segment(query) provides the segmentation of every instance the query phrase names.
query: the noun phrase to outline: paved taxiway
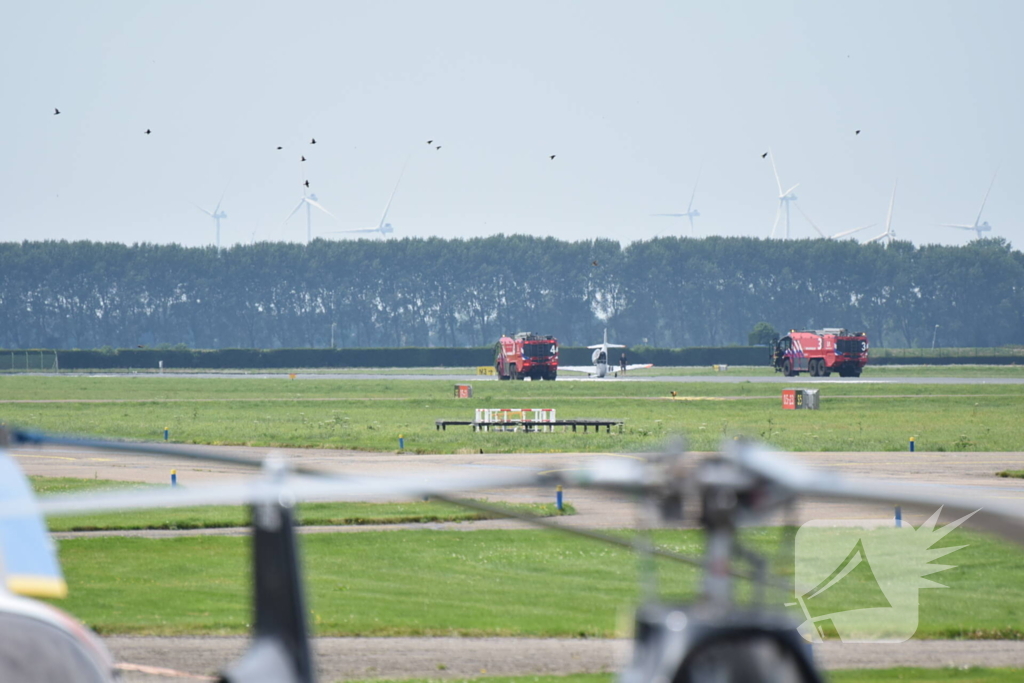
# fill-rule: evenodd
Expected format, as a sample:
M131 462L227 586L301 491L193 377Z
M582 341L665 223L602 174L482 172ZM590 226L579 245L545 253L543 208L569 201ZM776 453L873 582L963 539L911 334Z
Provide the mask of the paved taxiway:
M985 384L1012 385L1024 385L1024 378L1018 377L988 378L867 376L856 378L841 378L837 376L825 378L814 378L803 376L788 378L781 375L751 375L733 374L728 372L712 375L633 375L617 378L591 378L562 373L556 381L609 382L663 382L733 384L745 383L801 385L838 384L867 384L876 385L899 384L926 385L981 385ZM498 381L496 376L465 374L415 374L361 373L300 373L295 374L295 380L437 380L465 382ZM156 374L147 372L139 375L104 373L80 375L84 377L106 377L117 378L136 377L159 378L250 379L290 379L289 375L281 373L202 373L177 373Z
M1024 469L1024 453L830 452L792 453L794 459L811 467L832 469L850 476L868 476L903 482L909 487L931 484L946 485L950 498L1024 502L1024 480L998 477L994 474L1005 469ZM564 454L542 453L421 455L322 449L277 449L299 466L332 472L381 476L396 475L422 475L425 482L446 473L463 475L468 471L521 473L526 470L572 469L595 457L641 458L634 454ZM13 452L28 474L113 479L154 483L168 483L171 469L176 469L179 482L184 485L222 481L241 476L254 476L253 472L234 466L115 453L98 453L74 448L20 448ZM637 523L635 506L623 496L585 489L568 489L565 499L576 507L578 514L561 520L564 524L603 528L631 527ZM813 500L800 503L795 521L814 519L886 519L892 517L892 508ZM471 495L515 502L553 501L553 491L536 488L514 488L475 492ZM490 520L470 523L434 524L432 528L486 529L491 528L520 528L523 524L509 520ZM202 530L115 532L125 534L159 537L172 535L244 533L240 530ZM268 449L244 447L201 447L205 450L258 459L266 455ZM401 528L405 525L352 526L353 532ZM911 523L926 517L929 511L905 511ZM337 531L334 527L305 529L306 532Z

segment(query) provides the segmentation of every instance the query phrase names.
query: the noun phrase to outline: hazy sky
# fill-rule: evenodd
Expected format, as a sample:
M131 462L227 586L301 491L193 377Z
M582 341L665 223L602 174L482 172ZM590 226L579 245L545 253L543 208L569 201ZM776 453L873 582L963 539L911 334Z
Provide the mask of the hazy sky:
M685 220L649 217L652 212L684 212L697 175L698 234L769 236L778 203L776 182L762 153L772 147L784 186L800 183L797 203L824 229L878 223L859 237L881 233L893 183L899 178L893 221L898 237L920 243L966 243L974 233L933 226L935 222L972 223L994 171L1000 169L984 215L998 234L1023 247L1024 2L573 2L134 2L19 2L5 7L0 54L0 240L49 239L213 243L215 226L192 203L212 209L226 187L222 243L306 239L303 214L283 225L308 180L321 203L338 217L314 215L314 231L374 226L409 155L410 162L389 214L396 236L468 237L517 232L571 239L606 237L627 241L689 231ZM814 235L805 220L793 211L793 237Z

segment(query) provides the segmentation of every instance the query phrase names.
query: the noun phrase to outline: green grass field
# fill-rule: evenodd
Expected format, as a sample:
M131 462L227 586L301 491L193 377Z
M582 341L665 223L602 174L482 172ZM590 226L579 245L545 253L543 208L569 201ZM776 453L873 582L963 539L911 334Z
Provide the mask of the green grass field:
M637 598L637 559L629 551L548 531L458 531L398 530L349 534L318 534L301 537L312 624L319 635L376 636L415 635L608 637L617 634ZM71 592L61 605L102 633L164 634L237 634L245 632L249 616L247 539L235 537L183 537L161 540L127 537L61 540L60 553ZM990 538L957 530L941 545L969 545L948 558L956 567L932 577L950 588L920 590L920 638L1024 638L1024 585L1019 580L1022 550ZM693 598L697 570L664 562L660 572L663 593L676 599ZM691 555L700 552L701 534L695 531L662 531L655 534L661 545ZM748 541L764 549L775 548L779 529L750 529ZM792 598L779 593L776 604Z
M784 449L799 451L903 451L912 435L921 451L1015 451L1024 445L1024 391L1013 385L882 385L834 383L821 387L821 411L785 411L780 407L780 386L762 384L567 382L477 382L473 399L453 399L451 382L420 380L238 380L154 377L113 378L0 376L0 414L6 423L57 431L157 441L169 427L172 441L185 443L347 448L360 450L395 451L401 434L409 453L498 452L583 452L656 450L670 434L683 433L694 450L715 450L723 438L744 434ZM475 407L512 408L556 408L559 418L624 418L624 433L474 433L468 426L436 431L435 419L471 419ZM668 398L675 389L679 400Z
M328 526L413 523L459 522L495 518L491 514L470 510L439 501L416 501L399 503L305 503L298 509L297 522L301 525L319 525ZM87 531L102 530L219 528L249 525L249 512L247 508L223 506L206 506L174 509L138 510L98 514L52 517L47 520L50 531ZM110 480L96 480L59 477L30 477L36 492L48 494L127 489L143 487L166 488L162 485L150 485ZM558 511L554 504L493 502L498 506L543 517L575 514L573 506L566 504L563 511Z

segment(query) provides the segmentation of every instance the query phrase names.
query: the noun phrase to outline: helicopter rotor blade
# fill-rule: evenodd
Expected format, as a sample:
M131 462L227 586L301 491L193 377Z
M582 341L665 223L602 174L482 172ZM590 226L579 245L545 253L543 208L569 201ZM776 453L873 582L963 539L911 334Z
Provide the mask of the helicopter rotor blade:
M912 505L943 509L959 515L974 513L967 524L1001 535L1012 542L1024 545L1024 504L1010 504L984 499L975 499L951 496L954 492L951 488L938 485L918 485L867 478L847 478L831 472L823 472L810 469L760 445L745 443L741 444L726 444L725 451L728 457L742 468L780 488L790 496L809 496L825 498L829 500L842 499L854 502Z

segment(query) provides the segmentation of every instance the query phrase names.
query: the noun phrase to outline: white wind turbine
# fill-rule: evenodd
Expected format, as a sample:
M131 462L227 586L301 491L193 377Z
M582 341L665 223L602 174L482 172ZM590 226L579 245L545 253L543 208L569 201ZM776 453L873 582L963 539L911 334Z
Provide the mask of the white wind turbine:
M777 184L779 193L779 204L774 224L770 235L773 239L774 236L784 209L785 209L786 225L786 238L790 239L790 213L789 204L797 199L796 195L792 194L795 189L799 186L799 182L784 192L774 161L774 158L770 148L768 154L770 159Z
M336 217L320 204L318 202L315 194L311 194L307 196L304 188L302 197L297 205L284 221L286 224L290 218L304 206L306 207L307 229L307 245L311 240L311 212L314 207L335 219Z
M689 221L691 229L691 237L695 236L694 217L698 217L701 215L699 211L693 209L695 194L700 178L700 170L699 170L687 209L687 213L665 213L651 214L652 216L665 217L687 217Z
M994 174L992 180L983 200L982 204L976 219L973 225L953 224L939 224L943 227L952 227L960 229L971 230L975 231L978 239L982 238L984 232L991 231L991 227L987 221L979 223L983 211L988 197L994 183L998 170Z
M385 207L383 213L377 226L368 228L351 229L328 231L328 234L345 233L380 233L383 237L393 232L393 226L387 222L387 215L390 207L401 181L408 163L408 158L400 171L400 175Z
M886 223L886 228L884 232L872 238L865 240L864 244L875 242L881 240L885 240L887 244L891 244L895 237L895 232L891 227L891 222L895 195L898 183L898 179L894 186L889 208Z
M874 226L874 224L867 225L829 235L826 235L813 221L798 204L797 208L808 222L823 239L840 239Z
M221 243L220 236L221 232L221 228L220 224L221 220L227 218L227 214L219 209L220 207L226 190L225 190L212 213L196 204L195 206L201 211L214 219L216 226L216 248L220 251Z

